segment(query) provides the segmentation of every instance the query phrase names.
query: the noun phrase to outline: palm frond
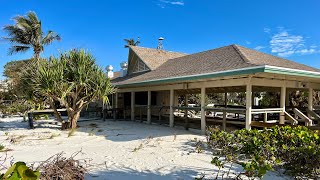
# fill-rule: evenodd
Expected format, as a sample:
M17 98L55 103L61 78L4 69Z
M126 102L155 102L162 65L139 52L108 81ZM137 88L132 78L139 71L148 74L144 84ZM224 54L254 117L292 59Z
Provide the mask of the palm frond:
M48 31L47 35L42 39L42 44L46 45L50 44L55 40L56 40L60 41L61 39L61 37L59 35L52 31Z
M35 24L39 22L40 22L35 12L31 11L27 13L27 16L30 20L31 21Z
M10 55L21 52L25 52L29 50L31 48L28 46L23 46L15 45L11 47L10 46L8 53Z
M137 46L140 42L139 38L136 42L133 38L129 38L131 39L124 39L124 40L126 43L124 47L127 48L130 46Z

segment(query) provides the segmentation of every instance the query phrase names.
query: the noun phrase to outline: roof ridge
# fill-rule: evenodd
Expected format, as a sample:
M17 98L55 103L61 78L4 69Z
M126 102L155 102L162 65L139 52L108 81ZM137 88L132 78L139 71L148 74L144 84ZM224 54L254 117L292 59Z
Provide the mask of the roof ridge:
M144 47L140 46L133 46L131 45L128 47L133 48L140 48L153 50L158 51L162 51L170 53L175 53L189 55L189 54L182 52L173 51L165 50L161 49L163 50L159 50L155 48Z
M291 60L281 57L271 54L260 51L243 46L234 44L236 45L233 45L237 47L237 49L239 49L240 53L242 53L243 54L241 50L239 48L240 47L249 51L251 51L265 55L270 56L276 58L280 59L279 60L288 62L293 63L299 65L301 65L305 67L311 68L315 70L319 71L320 69L304 64L300 62L298 62ZM252 64L250 60L247 58L249 62L250 63ZM267 65L266 63L265 65Z
M240 56L242 60L243 58L243 61L249 64L255 65L257 64L253 64L246 56L238 47L238 45L234 44L231 45Z

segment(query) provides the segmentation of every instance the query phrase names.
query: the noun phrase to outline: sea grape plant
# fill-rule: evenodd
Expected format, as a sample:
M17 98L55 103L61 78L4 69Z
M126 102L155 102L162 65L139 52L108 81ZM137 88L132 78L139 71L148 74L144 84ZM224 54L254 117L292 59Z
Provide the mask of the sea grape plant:
M297 178L319 178L320 168L320 143L319 132L311 130L306 127L300 126L295 127L285 126L279 127L277 126L270 129L259 130L255 129L250 131L245 129L234 131L229 133L213 127L209 127L207 130L207 142L214 155L224 156L225 162L241 164L244 169L244 174L249 177L257 177L261 178L269 171L276 169L283 169L285 173Z

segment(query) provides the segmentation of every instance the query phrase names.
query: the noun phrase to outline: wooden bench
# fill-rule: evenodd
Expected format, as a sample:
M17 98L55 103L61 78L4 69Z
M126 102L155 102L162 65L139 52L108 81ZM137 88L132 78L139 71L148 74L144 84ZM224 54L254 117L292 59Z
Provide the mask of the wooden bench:
M29 111L28 114L29 127L32 129L34 128L33 120L33 116L36 115L52 114L54 114L54 110L52 109L48 109L44 110L39 110ZM62 112L66 112L66 109L57 109L57 110L59 113Z

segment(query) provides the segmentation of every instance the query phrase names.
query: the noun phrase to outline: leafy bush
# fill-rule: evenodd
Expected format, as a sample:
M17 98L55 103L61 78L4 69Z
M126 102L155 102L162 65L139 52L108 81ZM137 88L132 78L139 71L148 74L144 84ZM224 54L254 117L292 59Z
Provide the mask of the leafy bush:
M25 114L24 113L32 109L33 108L32 104L28 103L30 102L25 102L15 101L12 104L8 105L3 105L0 107L0 111L2 111L4 113L6 113L11 115L19 113Z
M27 167L25 163L23 162L18 162L14 164L3 174L0 174L0 180L35 180L39 179L40 175L40 172L38 171L34 171Z
M207 129L207 138L208 144L215 154L216 155L220 155L226 158L226 160L231 159L231 163L241 163L245 171L245 175L249 177L262 177L268 171L275 169L284 169L286 173L293 176L302 178L306 177L315 179L319 178L320 168L320 140L318 131L312 131L306 127L300 126L296 127L284 126L282 127L274 127L270 129L260 130L250 130L250 131L243 129L228 133L212 127Z

